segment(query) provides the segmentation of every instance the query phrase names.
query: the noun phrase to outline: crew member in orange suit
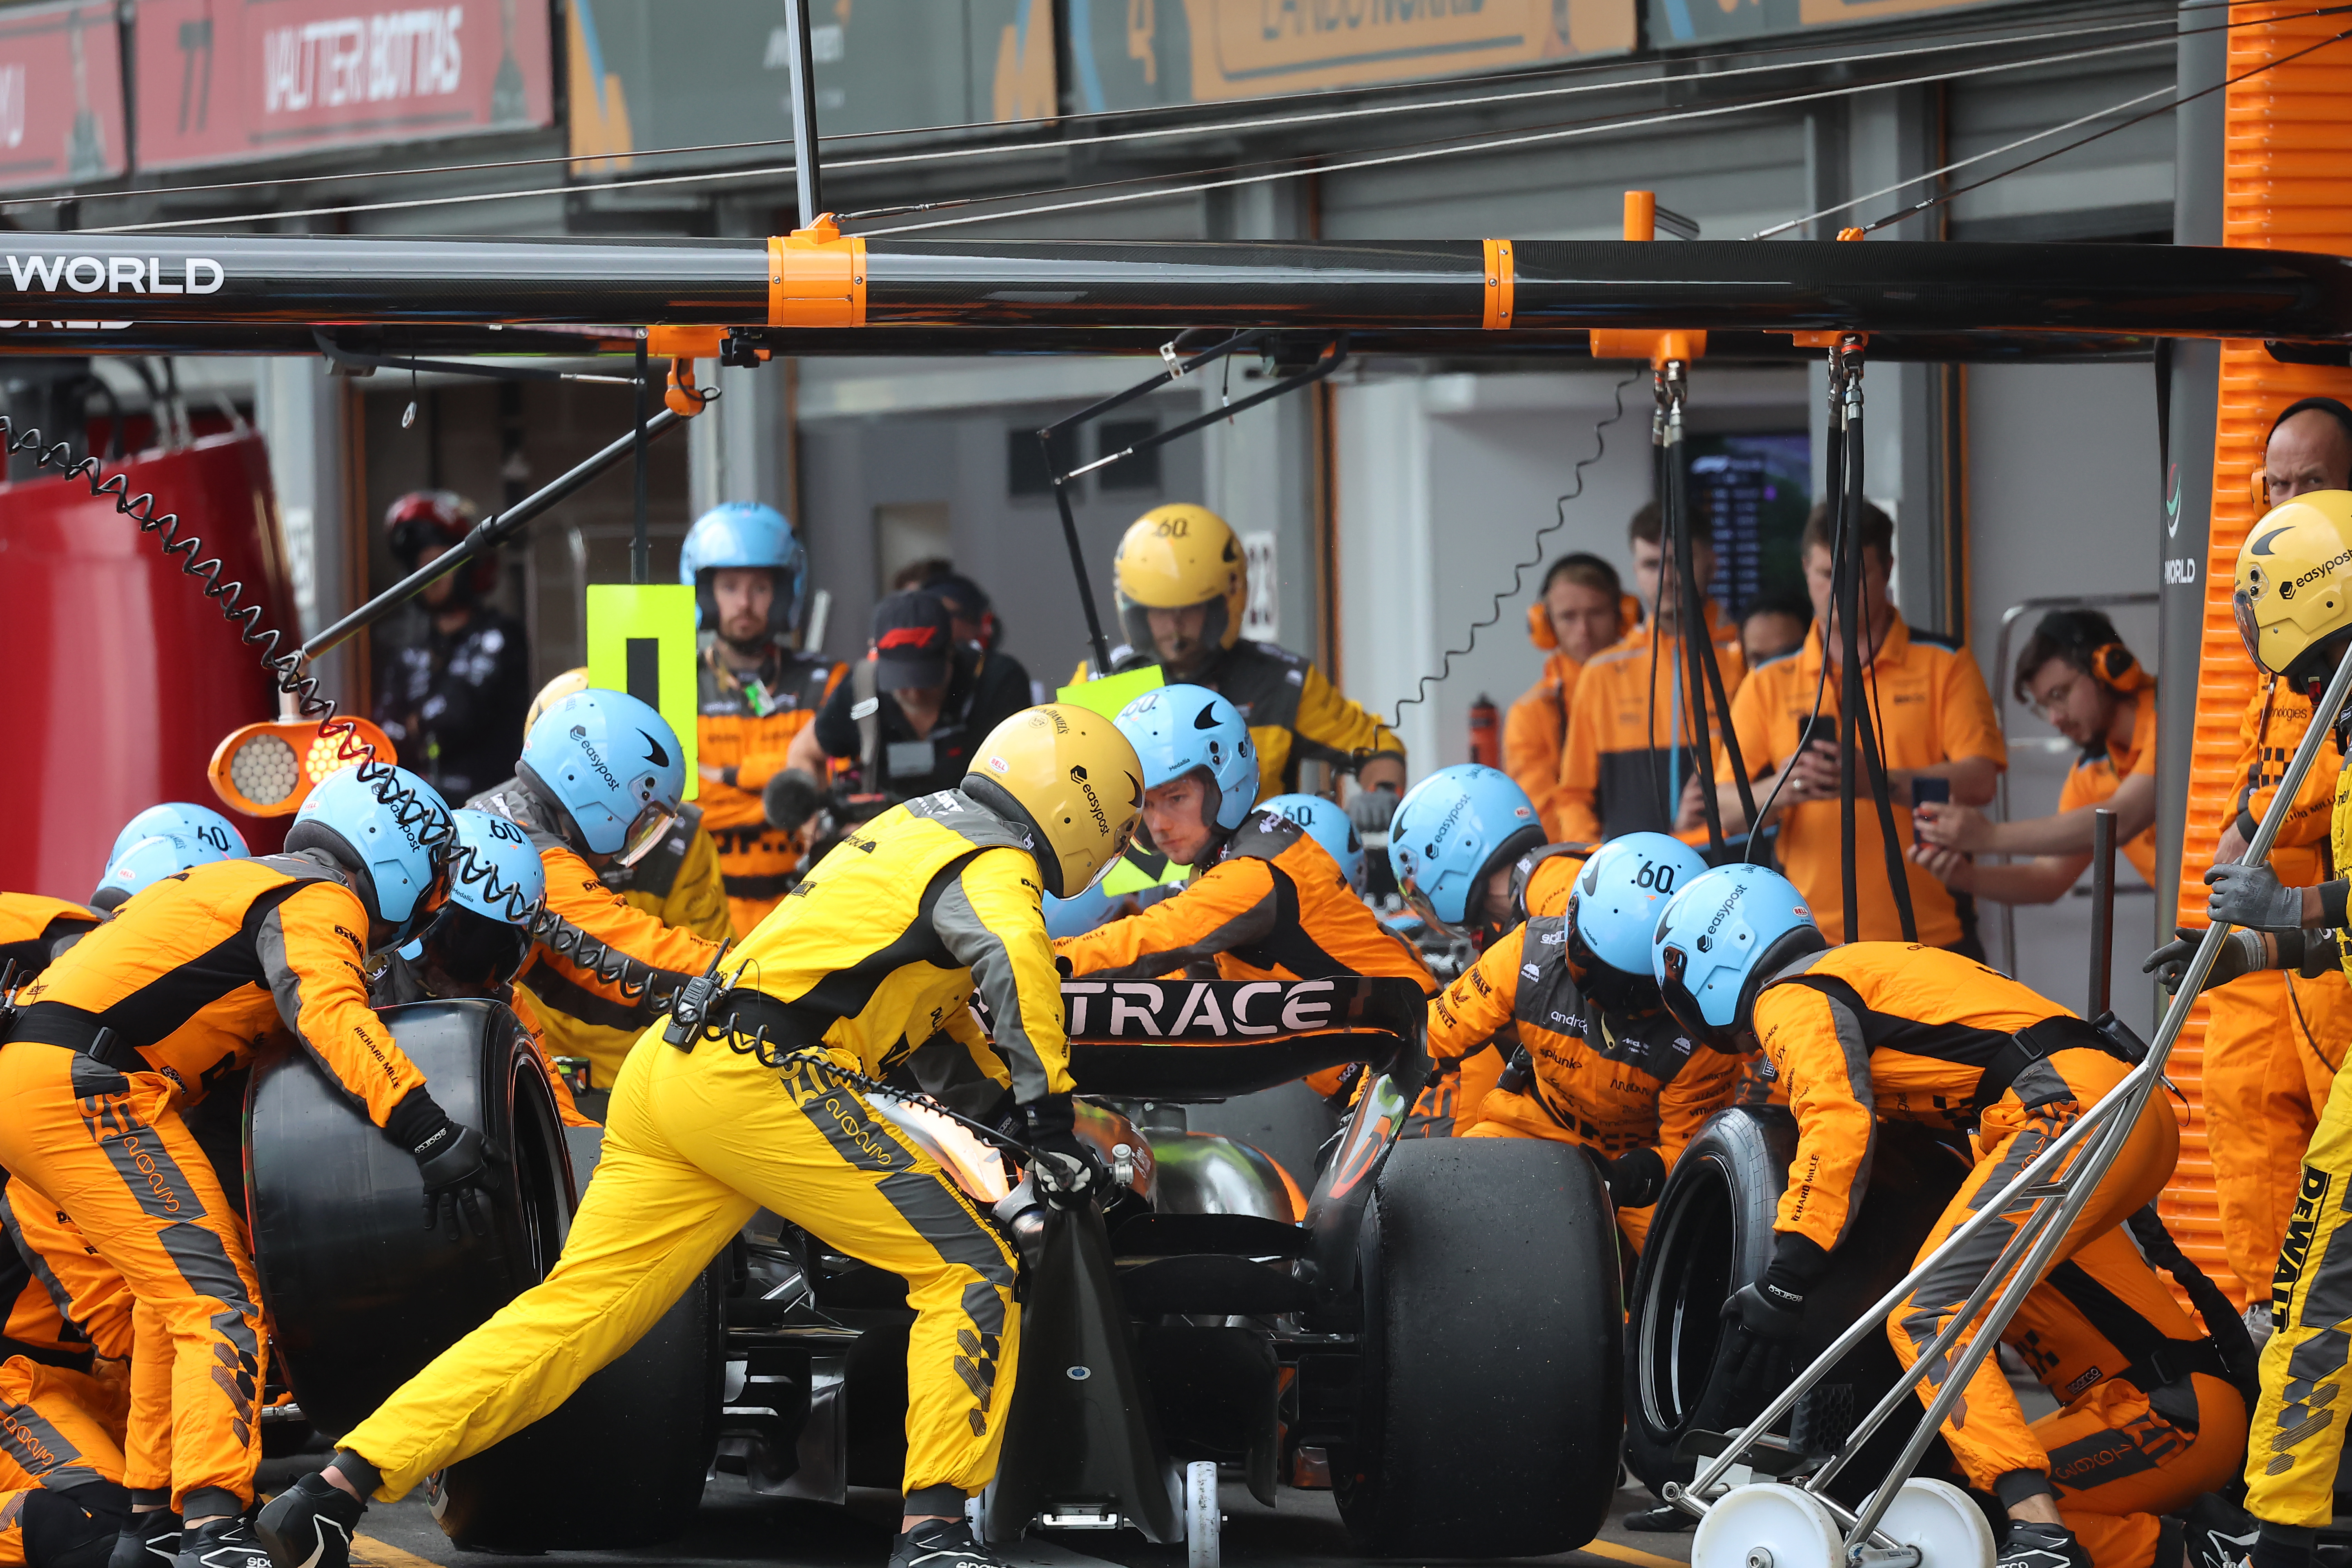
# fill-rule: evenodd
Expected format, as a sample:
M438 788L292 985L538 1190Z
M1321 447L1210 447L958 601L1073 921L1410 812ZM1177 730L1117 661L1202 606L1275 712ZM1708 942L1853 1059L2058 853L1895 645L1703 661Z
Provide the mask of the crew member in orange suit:
M1804 1304L1861 1213L1879 1122L1895 1118L1969 1135L1976 1163L1921 1246L1921 1258L1941 1246L2131 1070L2117 1042L2056 1004L1964 956L1915 944L1867 941L1829 948L1795 886L1779 874L1744 864L1707 873L1676 894L1656 925L1653 969L1668 1008L1694 1037L1732 1050L1761 1049L1785 1091L1799 1131L1767 1271L1727 1300L1737 1382L1758 1394L1788 1364L1787 1344L1804 1328ZM2224 1482L2244 1450L2245 1405L2221 1366L2158 1344L2172 1361L2095 1370L2123 1378L2144 1401L2101 1406L2112 1444L2139 1447L2138 1463L2108 1471L2165 1468L2175 1494L2155 1503L2145 1491L2070 1502L2068 1491L2098 1468L2059 1469L1992 1357L1979 1363L1940 1430L1969 1487L1996 1495L2011 1518L2003 1563L2110 1567L2149 1562L2158 1528L2155 1516ZM2148 1301L2166 1294L2133 1248L2097 1247L2160 1192L2174 1169L2179 1129L2168 1099L2151 1096L2120 1152L2063 1240L2040 1291L2059 1289L2060 1269L2071 1264L2117 1295L2133 1278ZM1909 1366L1947 1327L2013 1238L2031 1206L2016 1204L1944 1258L1890 1314L1885 1330L1898 1358ZM1922 1403L1932 1402L1969 1340L1964 1334L1916 1385ZM2131 1522L2084 1524L2091 1514ZM2082 1157L2079 1145L2052 1179Z
M445 1207L450 1226L504 1181L494 1145L449 1119L368 1004L362 966L368 954L404 942L439 902L448 817L425 780L403 769L335 773L306 798L279 856L205 864L150 885L20 992L0 1055L0 1163L68 1213L84 1238L127 1281L140 1308L158 1314L171 1367L172 1501L187 1521L182 1552L210 1568L266 1568L267 1553L244 1528L259 1446L254 1416L267 1372L257 1278L233 1204L182 1112L262 1054L300 1043L363 1105L371 1121L419 1163L430 1215ZM136 1315L134 1365L152 1354Z
M1142 762L1146 789L1139 840L1149 835L1148 847L1197 869L1182 891L1138 913L1055 943L1055 952L1079 976L1151 977L1198 966L1223 978L1289 980L1360 974L1412 977L1429 994L1437 987L1416 950L1385 927L1349 887L1338 863L1309 833L1275 810L1252 813L1261 775L1254 741L1237 709L1207 688L1176 685L1146 693L1123 708L1115 721ZM1316 1084L1328 1093L1336 1082Z
M18 1355L0 1363L0 1568L103 1568L129 1514L130 1496L123 1484L123 1458L119 1443L98 1411L110 1397L105 1390L83 1373L41 1364Z
M1693 1042L1664 1011L1650 972L1650 940L1660 910L1675 888L1706 869L1697 852L1669 836L1643 833L1614 839L1587 860L1562 914L1535 916L1486 948L1477 963L1431 1003L1427 1048L1433 1059L1457 1058L1493 1041L1512 1041L1515 1055L1494 1090L1463 1114L1464 1136L1538 1138L1585 1146L1600 1158L1623 1237L1636 1252L1643 1243L1654 1204L1679 1153L1710 1115L1729 1102L1742 1067L1738 1056Z
M762 789L770 778L783 770L792 739L810 724L845 674L847 666L794 647L806 603L806 553L782 513L764 504L728 501L698 518L681 549L680 581L695 588L702 646L698 672L698 760L702 781L699 804L705 824L717 840L735 936L743 938L784 897L803 850L795 835L770 826L762 810Z
M1584 663L1619 639L1639 618L1639 605L1624 595L1615 568L1597 555L1580 552L1559 557L1547 571L1538 601L1528 608L1529 638L1547 656L1539 679L1507 711L1503 734L1503 768L1528 795L1548 832L1559 826L1551 801L1558 790L1571 697Z

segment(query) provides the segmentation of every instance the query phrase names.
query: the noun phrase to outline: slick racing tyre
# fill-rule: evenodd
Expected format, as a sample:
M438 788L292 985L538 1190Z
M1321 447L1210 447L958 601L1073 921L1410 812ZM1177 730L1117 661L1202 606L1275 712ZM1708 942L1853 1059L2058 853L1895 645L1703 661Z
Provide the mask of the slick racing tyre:
M556 1259L575 1199L561 1128L540 1062L511 1011L491 1001L426 1002L381 1010L400 1049L426 1075L435 1100L456 1122L480 1130L507 1152L507 1188L486 1205L488 1235L424 1229L421 1177L411 1153L392 1144L306 1051L287 1050L256 1072L247 1099L246 1163L254 1255L285 1377L310 1423L331 1436L349 1431L429 1361L542 1277Z
M1761 1405L1729 1389L1720 1366L1728 1347L1718 1313L1729 1294L1761 1278L1773 1248L1773 1223L1797 1141L1795 1123L1785 1109L1731 1108L1716 1115L1685 1150L1655 1209L1633 1283L1626 1335L1626 1463L1654 1493L1670 1481L1690 1482L1694 1462L1676 1458L1676 1447L1687 1432L1723 1432L1745 1424ZM1808 1296L1805 1331L1791 1347L1792 1363L1800 1371L1908 1271L1920 1245L1969 1168L1963 1159L1915 1123L1881 1123L1864 1203L1828 1273ZM1833 1447L1899 1377L1900 1367L1883 1332L1866 1337L1777 1429L1819 1449ZM1884 1475L1920 1417L1916 1407L1897 1413L1832 1484L1832 1494L1853 1504ZM1936 1476L1950 1465L1940 1438L1929 1449L1918 1473Z
M1394 1146L1367 1206L1360 1247L1364 1300L1356 1441L1332 1455L1333 1489L1346 1526L1358 1543L1385 1554L1487 1557L1554 1554L1585 1543L1599 1531L1615 1488L1621 1419L1622 1312L1615 1219L1592 1162L1574 1146L1518 1139L1404 1140Z
M507 1552L640 1547L677 1537L688 1527L716 1450L724 1371L720 1309L727 1284L723 1252L633 1347L591 1377L558 1409L497 1445L426 1479L427 1503L453 1543L466 1550ZM566 1128L574 1173L585 1190L601 1148L602 1129Z

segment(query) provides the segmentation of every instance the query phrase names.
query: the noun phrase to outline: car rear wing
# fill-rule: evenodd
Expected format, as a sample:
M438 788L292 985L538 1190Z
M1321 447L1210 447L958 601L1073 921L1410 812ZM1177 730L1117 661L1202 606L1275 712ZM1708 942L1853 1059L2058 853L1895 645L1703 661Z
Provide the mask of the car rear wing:
M1361 1062L1417 1091L1430 1071L1425 1051L1427 999L1418 983L1402 977L1348 976L1300 981L1069 979L1062 984L1071 1072L1082 1094L1185 1102L1219 1100L1271 1088L1340 1064Z

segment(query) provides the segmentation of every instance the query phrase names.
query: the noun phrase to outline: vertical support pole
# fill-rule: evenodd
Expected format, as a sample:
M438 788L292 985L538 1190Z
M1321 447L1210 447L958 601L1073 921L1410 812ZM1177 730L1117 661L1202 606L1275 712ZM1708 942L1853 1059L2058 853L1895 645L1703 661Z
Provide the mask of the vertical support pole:
M650 374L646 330L640 328L635 349L635 368L634 448L634 516L630 563L631 583L645 584L651 581L648 525L647 411Z
M787 0L784 9L787 32L791 121L800 228L811 227L823 212L818 163L814 73L807 0Z
M2115 811L2103 807L2095 809L2092 856L2093 900L2089 985L2085 1018L2095 1019L2111 1010L2111 978L2113 953L2115 899L2115 868L2117 818Z

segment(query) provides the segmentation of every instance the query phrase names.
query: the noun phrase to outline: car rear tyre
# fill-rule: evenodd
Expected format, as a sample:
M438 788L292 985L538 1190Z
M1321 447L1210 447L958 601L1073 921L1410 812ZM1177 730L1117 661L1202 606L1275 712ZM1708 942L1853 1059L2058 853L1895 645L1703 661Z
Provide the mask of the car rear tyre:
M1511 1139L1404 1140L1393 1147L1367 1208L1361 1240L1364 1321L1356 1442L1332 1456L1334 1491L1347 1528L1359 1543L1381 1553L1493 1557L1557 1553L1585 1543L1599 1531L1616 1483L1621 1412L1622 1310L1614 1217L1597 1171L1580 1149L1548 1142Z

